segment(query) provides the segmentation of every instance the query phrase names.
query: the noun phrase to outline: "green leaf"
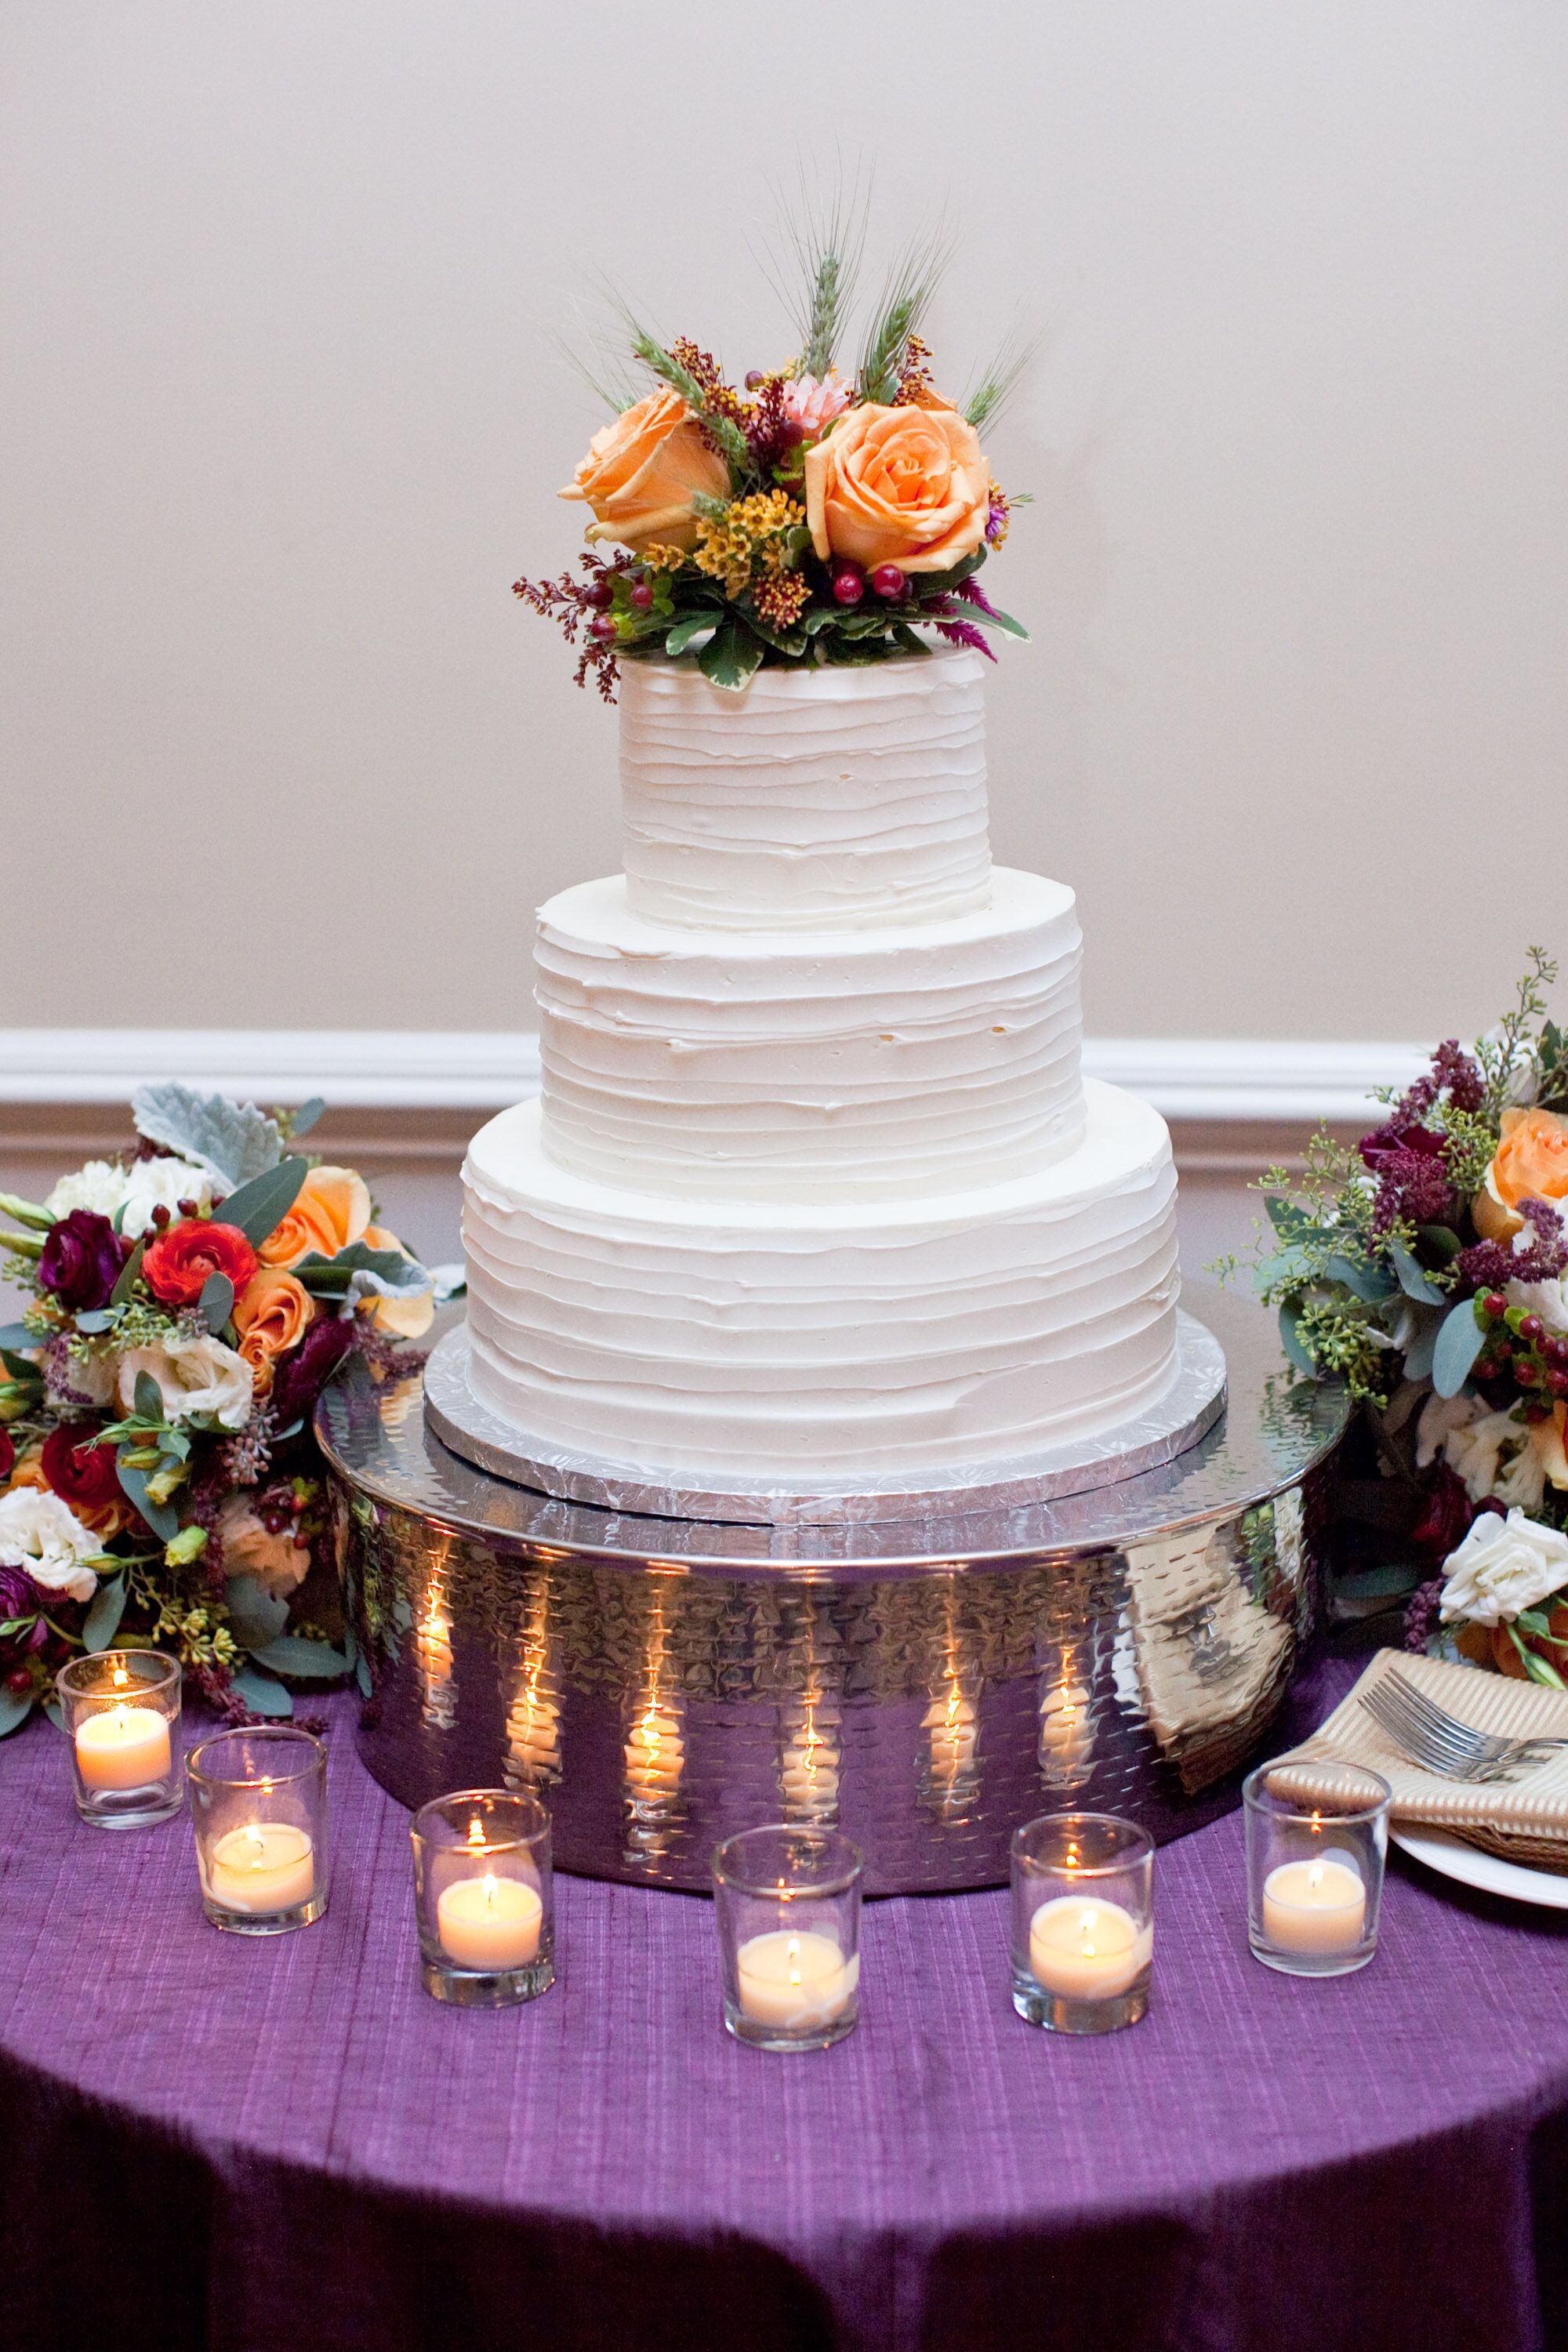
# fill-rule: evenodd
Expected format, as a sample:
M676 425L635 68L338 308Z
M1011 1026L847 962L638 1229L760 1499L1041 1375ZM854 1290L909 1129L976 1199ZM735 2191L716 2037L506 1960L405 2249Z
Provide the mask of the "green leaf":
M32 1711L34 1701L31 1694L20 1695L0 1687L0 1738L5 1737L17 1729Z
M1551 1629L1549 1618L1544 1612L1533 1610L1521 1610L1513 1622L1527 1633L1551 1638Z
M200 1294L199 1309L212 1336L220 1337L231 1316L236 1295L233 1280L222 1272L215 1270L207 1278Z
M222 1222L237 1226L255 1247L267 1240L292 1206L309 1171L307 1160L301 1157L289 1157L241 1186L222 1203Z
M255 1663L273 1672L305 1678L333 1678L350 1672L350 1660L324 1643L292 1635L283 1635L260 1647L252 1647L250 1654Z
M43 1712L54 1727L63 1735L67 1732L63 1712L57 1699L52 1699L45 1703Z
M1514 1626L1510 1623L1509 1630L1510 1635L1530 1678L1537 1684L1561 1691L1568 1689L1568 1685L1558 1670L1521 1641Z
M291 1138L295 1139L310 1131L317 1125L326 1108L324 1097L310 1097L293 1113L290 1127Z
M1409 1595L1422 1580L1420 1570L1405 1565L1390 1565L1334 1576L1332 1588L1336 1597L1353 1601L1379 1599L1395 1600Z
M1280 1307L1279 1321L1281 1342L1288 1359L1297 1370L1313 1378L1318 1376L1318 1366L1299 1335L1299 1312L1287 1304Z
M1436 1340L1442 1327L1442 1316L1436 1312L1422 1314L1418 1320L1418 1326L1405 1354L1404 1370L1405 1377L1412 1380L1426 1379L1431 1374Z
M97 1336L112 1328L118 1318L109 1308L80 1311L75 1317L76 1328L80 1333L91 1336Z
M293 1714L293 1700L287 1689L271 1676L248 1666L235 1671L232 1685L252 1713L270 1717L287 1717Z
M1476 1311L1476 1300L1467 1299L1451 1307L1438 1332L1433 1352L1431 1374L1436 1393L1446 1400L1458 1394L1485 1341L1485 1328Z
M356 1274L371 1275L395 1295L416 1295L430 1287L429 1276L423 1265L395 1251L375 1249L363 1240L350 1244L330 1259L318 1253L310 1253L290 1269L306 1288L318 1297L342 1297L347 1293Z
M161 1391L150 1373L142 1370L137 1372L134 1384L134 1412L141 1420L161 1426L165 1419L164 1406Z
M1396 1241L1388 1244L1389 1255L1394 1266L1400 1286L1408 1297L1425 1305L1443 1306L1447 1303L1447 1294L1432 1284L1412 1254Z
M124 1305L130 1300L133 1286L140 1275L147 1242L144 1237L138 1241L121 1270L112 1290L110 1302L111 1306Z
M253 1104L241 1104L220 1095L203 1096L183 1085L172 1082L138 1087L132 1100L138 1133L207 1171L230 1189L273 1169L279 1160L281 1146L279 1126Z
M1420 1224L1416 1230L1421 1238L1444 1264L1450 1262L1459 1252L1463 1245L1460 1237L1450 1226L1433 1224Z
M1382 1269L1336 1253L1325 1262L1323 1271L1329 1279L1340 1282L1364 1303L1379 1304L1393 1297L1398 1287L1397 1283Z
M42 1344L37 1334L31 1331L24 1323L16 1322L0 1327L0 1350L13 1350L37 1347ZM26 1369L30 1376L38 1377L38 1368L29 1362Z
M675 658L685 652L698 635L716 628L722 620L722 613L717 608L697 614L683 615L675 622L665 641L666 655Z
M0 1362L4 1364L13 1380L22 1384L43 1386L43 1374L41 1368L28 1358L16 1353L8 1347L0 1347Z
M763 648L760 641L733 616L729 614L698 657L699 667L710 683L730 691L741 691L746 685L763 661Z
M146 1474L140 1469L132 1467L122 1457L129 1449L121 1446L117 1463L119 1483L146 1524L164 1545L169 1543L179 1531L179 1518L172 1506L154 1503L148 1495Z
M83 1646L89 1652L99 1652L110 1646L127 1604L127 1586L123 1576L102 1582L88 1611L82 1631Z
M247 1647L263 1647L278 1637L287 1624L289 1609L287 1598L269 1595L252 1574L241 1573L226 1579L224 1600L231 1616L235 1635Z
M370 1667L364 1655L361 1654L355 1661L354 1678L363 1696L367 1700L374 1696L374 1684Z

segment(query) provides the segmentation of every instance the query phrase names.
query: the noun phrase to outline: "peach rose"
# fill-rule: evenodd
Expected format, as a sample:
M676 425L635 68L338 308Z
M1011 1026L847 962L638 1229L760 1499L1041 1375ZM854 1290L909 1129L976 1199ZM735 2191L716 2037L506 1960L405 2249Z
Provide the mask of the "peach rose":
M402 1339L418 1339L431 1327L435 1311L433 1285L421 1291L396 1297L374 1296L360 1300L358 1313L370 1318L375 1329ZM372 1248L395 1252L413 1263L413 1255L390 1230L372 1225L363 1237Z
M663 387L621 414L594 436L587 454L576 467L574 483L558 495L589 503L596 519L584 534L589 541L617 541L637 552L652 542L689 550L695 542L696 520L691 500L697 493L727 499L731 487L728 467L707 440L692 409L674 392Z
M1502 1112L1500 1145L1471 1209L1477 1229L1487 1240L1502 1241L1520 1230L1523 1220L1515 1213L1518 1202L1529 1197L1554 1200L1568 1198L1568 1119L1543 1109L1511 1108Z
M312 1251L330 1257L364 1235L372 1214L371 1198L363 1181L353 1171L322 1165L310 1171L291 1208L256 1252L263 1266L289 1268Z
M817 558L845 557L869 570L892 562L907 572L942 572L974 551L982 543L990 505L990 473L974 430L955 410L864 404L849 412L803 459L807 518Z
M238 1352L260 1377L265 1370L268 1386L272 1360L297 1346L319 1311L313 1299L293 1275L275 1266L260 1268L234 1303L233 1318L239 1339Z

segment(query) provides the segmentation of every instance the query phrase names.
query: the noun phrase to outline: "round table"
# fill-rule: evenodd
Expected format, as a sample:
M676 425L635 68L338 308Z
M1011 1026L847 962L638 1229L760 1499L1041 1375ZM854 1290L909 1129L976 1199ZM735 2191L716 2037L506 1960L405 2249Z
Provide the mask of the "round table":
M188 1822L110 1835L77 1822L59 1736L40 1723L0 1748L0 2316L7 2346L421 2352L895 2352L1112 2346L1157 2352L1514 2352L1568 2341L1568 1918L1458 1892L1393 1857L1379 1957L1358 1977L1303 1984L1259 1968L1245 1946L1239 1818L1220 1821L1159 1853L1154 2002L1145 2023L1100 2041L1071 2042L1025 2026L1010 2007L1002 1894L887 1898L868 1910L860 2027L835 2051L784 2058L740 2048L721 2030L710 1906L700 1896L570 1878L558 1881L560 1982L533 2005L489 2015L442 2009L418 1987L405 1814L361 1769L342 1697L328 1701L335 1881L323 1922L272 1942L218 1935L201 1917ZM1314 1717L1346 1684L1342 1664L1319 1677Z

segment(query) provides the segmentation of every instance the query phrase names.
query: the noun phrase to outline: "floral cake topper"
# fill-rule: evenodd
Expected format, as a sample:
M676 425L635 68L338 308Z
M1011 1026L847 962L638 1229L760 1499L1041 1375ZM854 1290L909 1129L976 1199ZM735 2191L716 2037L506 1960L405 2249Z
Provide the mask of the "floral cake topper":
M842 213L795 237L805 272L799 352L732 385L713 356L683 337L665 345L630 317L625 322L631 358L647 390L631 380L605 397L614 410L560 495L588 509L581 575L515 583L514 593L533 610L556 619L578 653L577 684L592 676L611 701L622 657L690 658L715 686L741 690L761 665L860 664L932 650L927 632L991 656L985 632L1027 633L990 602L975 575L1006 536L1011 501L993 478L979 438L1017 379L1020 358L994 365L960 404L936 387L921 331L947 256L941 239L928 240L897 263L871 310L853 374L841 373L837 352L852 309L860 232Z

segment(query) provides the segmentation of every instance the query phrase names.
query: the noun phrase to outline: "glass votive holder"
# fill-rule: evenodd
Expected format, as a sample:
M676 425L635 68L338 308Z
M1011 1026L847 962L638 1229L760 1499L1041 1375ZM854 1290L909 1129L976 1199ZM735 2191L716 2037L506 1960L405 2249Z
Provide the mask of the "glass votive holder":
M551 1822L545 1807L533 1796L507 1790L478 1789L444 1795L418 1809L411 1826L415 1893L422 1981L434 1999L455 2005L494 2009L526 2001L546 1991L554 1981Z
M141 1827L165 1821L181 1808L184 1789L175 1750L181 1711L181 1666L175 1659L152 1650L109 1649L71 1660L57 1675L56 1692L72 1748L77 1805L83 1821L102 1828Z
M325 1748L321 1740L294 1726L268 1724L221 1731L197 1747L186 1761L196 1856L205 1917L218 1929L243 1935L271 1936L311 1924L325 1914L329 1892Z
M1243 1786L1249 1945L1255 1958L1280 1972L1303 1977L1338 1976L1363 1968L1374 1954L1387 1844L1391 1790L1385 1780L1363 1767L1313 1761L1287 1768L1267 1764L1251 1772Z
M1012 1840L1010 1937L1014 2009L1028 2023L1065 2033L1095 2035L1137 2022L1147 2011L1152 1954L1152 1840L1136 1822L1107 1813L1065 1812L1044 1815L1016 1830Z
M843 2039L857 2023L862 1859L858 1847L837 1831L805 1825L764 1825L733 1835L717 1847L712 1864L725 2025L734 2038L759 2048L781 2052L826 2048Z

